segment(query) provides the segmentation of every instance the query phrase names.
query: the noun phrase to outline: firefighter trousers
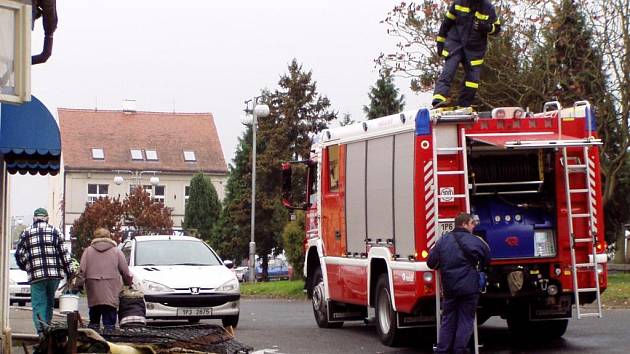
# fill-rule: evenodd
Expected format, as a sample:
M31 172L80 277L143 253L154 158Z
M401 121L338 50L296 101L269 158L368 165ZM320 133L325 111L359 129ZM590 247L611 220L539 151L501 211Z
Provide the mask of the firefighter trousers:
M435 88L433 98L434 103L446 101L450 91L451 85L460 62L465 70L464 83L458 99L457 105L461 107L469 107L472 103L479 85L481 65L484 61L481 59L467 58L466 54L464 50L459 50L450 54L445 60L443 68Z
M474 330L474 322L476 310L479 298L479 293L473 293L473 294L443 299L442 305L441 326L439 332L439 341L434 354L445 354L450 353L461 354L470 353L469 346L469 342Z

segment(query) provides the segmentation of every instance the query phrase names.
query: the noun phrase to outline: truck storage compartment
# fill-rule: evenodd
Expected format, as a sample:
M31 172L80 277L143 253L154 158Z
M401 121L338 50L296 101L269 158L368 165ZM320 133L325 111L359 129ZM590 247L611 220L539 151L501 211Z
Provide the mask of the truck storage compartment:
M517 152L495 151L484 149L483 153L475 152L474 147L469 159L469 182L471 186L471 212L479 217L479 224L475 229L475 233L483 238L489 243L492 259L539 258L555 257L557 250L555 227L553 172L554 150L525 150Z

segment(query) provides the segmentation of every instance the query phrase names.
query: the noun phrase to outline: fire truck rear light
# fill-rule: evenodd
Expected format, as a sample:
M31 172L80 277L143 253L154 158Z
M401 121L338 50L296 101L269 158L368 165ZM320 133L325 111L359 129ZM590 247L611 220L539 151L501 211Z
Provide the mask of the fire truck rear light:
M552 285L554 284L547 286L547 291L550 296L554 296L558 294L559 290L557 285Z
M421 253L423 259L427 258L428 256L428 252L425 250L424 249Z
M602 250L602 245L601 244L597 244L596 249L598 250Z
M423 275L423 279L425 283L432 283L433 279L433 273L431 272L425 272Z
M559 268L555 268L555 270L554 271L556 276L560 276L562 272L563 271Z

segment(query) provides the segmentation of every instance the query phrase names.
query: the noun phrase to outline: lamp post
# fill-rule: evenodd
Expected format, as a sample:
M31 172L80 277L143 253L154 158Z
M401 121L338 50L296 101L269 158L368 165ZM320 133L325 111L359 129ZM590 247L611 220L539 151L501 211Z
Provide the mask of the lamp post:
M114 170L118 173L114 178L114 182L116 185L120 185L124 182L124 178L119 174L122 172L129 173L133 181L135 181L136 185L141 186L142 175L146 173L152 173L153 175L149 180L150 184L155 187L159 184L159 178L157 175L160 171L142 171L120 170Z
M249 279L251 282L255 282L255 255L256 251L255 234L255 207L256 185L256 143L257 121L257 117L264 118L269 115L269 107L265 104L256 104L261 95L250 100L245 101L246 108L244 110L246 114L252 114L252 182L251 203L251 231L249 247L249 260L248 264L249 268ZM252 110L248 109L248 103L252 101Z

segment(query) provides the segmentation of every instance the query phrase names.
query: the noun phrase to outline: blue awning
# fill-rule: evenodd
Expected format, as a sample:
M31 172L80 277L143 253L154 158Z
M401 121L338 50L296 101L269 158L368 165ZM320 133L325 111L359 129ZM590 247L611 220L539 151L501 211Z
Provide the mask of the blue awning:
M2 104L0 114L0 152L7 164L7 169L9 173L55 175L60 171L61 143L59 128L52 114L36 97L32 96L32 101L20 105Z

